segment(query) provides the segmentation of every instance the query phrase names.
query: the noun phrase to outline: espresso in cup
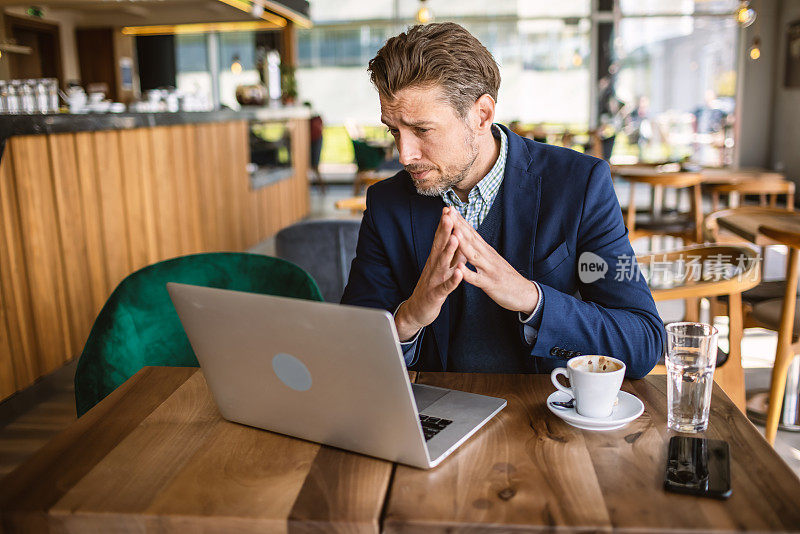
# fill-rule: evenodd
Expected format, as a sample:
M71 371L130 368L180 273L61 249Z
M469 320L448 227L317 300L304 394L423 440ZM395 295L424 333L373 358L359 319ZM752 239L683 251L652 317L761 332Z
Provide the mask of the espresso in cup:
M596 373L604 373L617 371L623 368L624 364L623 364L617 360L603 356L581 356L570 359L567 365L570 365L577 370Z
M556 368L551 374L551 379L555 387L574 398L577 413L584 416L594 418L605 418L610 416L625 374L625 363L617 359L600 355L584 355L575 357L569 360L566 368ZM557 379L562 373L569 379L570 387L563 386Z

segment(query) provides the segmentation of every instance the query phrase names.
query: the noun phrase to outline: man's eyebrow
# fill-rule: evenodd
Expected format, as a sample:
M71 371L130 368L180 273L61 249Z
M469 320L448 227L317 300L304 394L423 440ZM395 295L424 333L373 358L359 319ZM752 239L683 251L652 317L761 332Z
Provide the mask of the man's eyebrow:
M433 125L435 123L428 121L423 121L407 122L401 119L399 122L404 126L415 127L428 127ZM392 127L393 125L389 123L387 119L381 118L381 122L387 126Z

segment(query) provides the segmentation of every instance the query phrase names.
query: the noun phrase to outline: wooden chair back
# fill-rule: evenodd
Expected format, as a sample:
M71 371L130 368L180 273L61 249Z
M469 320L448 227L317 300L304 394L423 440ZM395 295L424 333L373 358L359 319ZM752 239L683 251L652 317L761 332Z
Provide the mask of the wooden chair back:
M720 195L727 195L729 199L729 206L733 208L731 194L740 195L758 195L760 199L760 207L766 207L769 199L769 207L777 207L778 195L786 195L786 204L787 208L794 206L795 184L791 181L782 178L782 175L775 173L764 173L757 178L728 183L709 186L712 197L712 210L716 212L719 208Z
M710 297L740 293L758 285L761 274L759 267L760 257L757 249L747 246L733 246L712 244L686 247L672 251L655 253L637 256L637 261L642 271L650 271L651 277L655 266L674 265L679 262L689 263L694 272L691 273L692 280L671 287L651 288L651 292L655 301ZM723 277L721 267L730 266Z
M625 222L629 232L631 241L646 235L653 235L649 232L645 233L636 230L636 217L635 192L637 184L645 184L657 189L671 188L678 189L691 188L691 216L694 221L694 234L688 237L697 243L702 242L702 228L703 216L701 190L702 177L701 173L678 172L648 173L624 175L630 186L630 191L627 210L625 214Z

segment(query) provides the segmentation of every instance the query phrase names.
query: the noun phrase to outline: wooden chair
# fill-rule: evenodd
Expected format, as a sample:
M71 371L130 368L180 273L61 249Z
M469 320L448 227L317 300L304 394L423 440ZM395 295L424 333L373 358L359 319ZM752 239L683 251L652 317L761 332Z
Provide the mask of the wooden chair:
M786 208L791 209L794 205L795 183L785 179L779 173L764 173L757 178L729 183L716 184L707 186L712 198L712 211L719 211L720 196L725 195L728 199L728 208L738 207L740 198L746 195L759 195L760 207L766 207L769 199L769 207L777 207L778 195L786 195Z
M748 243L745 239L732 235L728 235L720 230L718 222L720 218L738 215L767 216L772 215L785 215L788 211L792 211L790 202L789 208L750 206L724 209L715 211L705 217L703 225L703 235L706 242L720 243L724 242L733 244ZM762 282L757 286L743 293L742 298L744 306L745 327L757 326L751 323L749 313L754 305L767 299L781 298L785 292L786 280L771 280ZM712 300L712 314L716 305L724 305L724 298L719 302ZM765 257L764 247L761 247L761 259ZM764 272L762 260L761 268L762 276Z
M760 280L757 250L747 246L729 246L712 244L686 247L678 250L638 256L637 261L642 270L650 273L649 282L654 301L686 299L696 299L726 295L731 303L729 318L729 350L727 359L715 372L715 380L741 411L745 410L745 399L744 376L741 360L741 342L743 334L743 320L741 312L741 293L758 284ZM689 262L693 272L679 284L659 286L654 279L656 266L664 266L679 274L680 261ZM667 372L663 365L658 365L652 373L659 374ZM725 267L727 272L722 276L721 267ZM721 260L730 258L727 263Z
M768 442L774 445L785 392L788 368L794 357L800 350L800 318L795 313L797 307L798 263L800 248L800 233L761 225L759 232L789 248L787 266L785 292L782 299L773 299L759 303L753 308L753 316L763 327L778 331L778 342L774 366L772 372L765 435Z
M366 196L356 196L336 201L335 206L337 209L344 210L350 210L354 214L361 213L366 210Z
M630 194L628 204L624 211L625 223L629 231L630 241L643 237L666 235L680 238L687 242L702 243L702 230L703 216L700 185L703 177L698 173L678 172L662 173L654 172L637 175L626 175L625 179L630 183ZM668 212L662 208L664 189L674 189L678 191L689 189L691 194L691 209L684 214L678 211ZM635 204L635 191L638 184L649 185L653 190L652 208L649 213L637 212Z

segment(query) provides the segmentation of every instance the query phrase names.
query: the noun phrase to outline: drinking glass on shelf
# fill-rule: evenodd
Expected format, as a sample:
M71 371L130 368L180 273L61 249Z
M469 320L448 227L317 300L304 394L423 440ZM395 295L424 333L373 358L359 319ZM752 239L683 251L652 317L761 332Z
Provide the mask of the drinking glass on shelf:
M667 339L667 348L666 361L668 384L667 389L668 411L668 427L679 432L702 432L707 430L713 382L714 367L716 363L718 330L711 325L691 322L679 322L666 325Z

